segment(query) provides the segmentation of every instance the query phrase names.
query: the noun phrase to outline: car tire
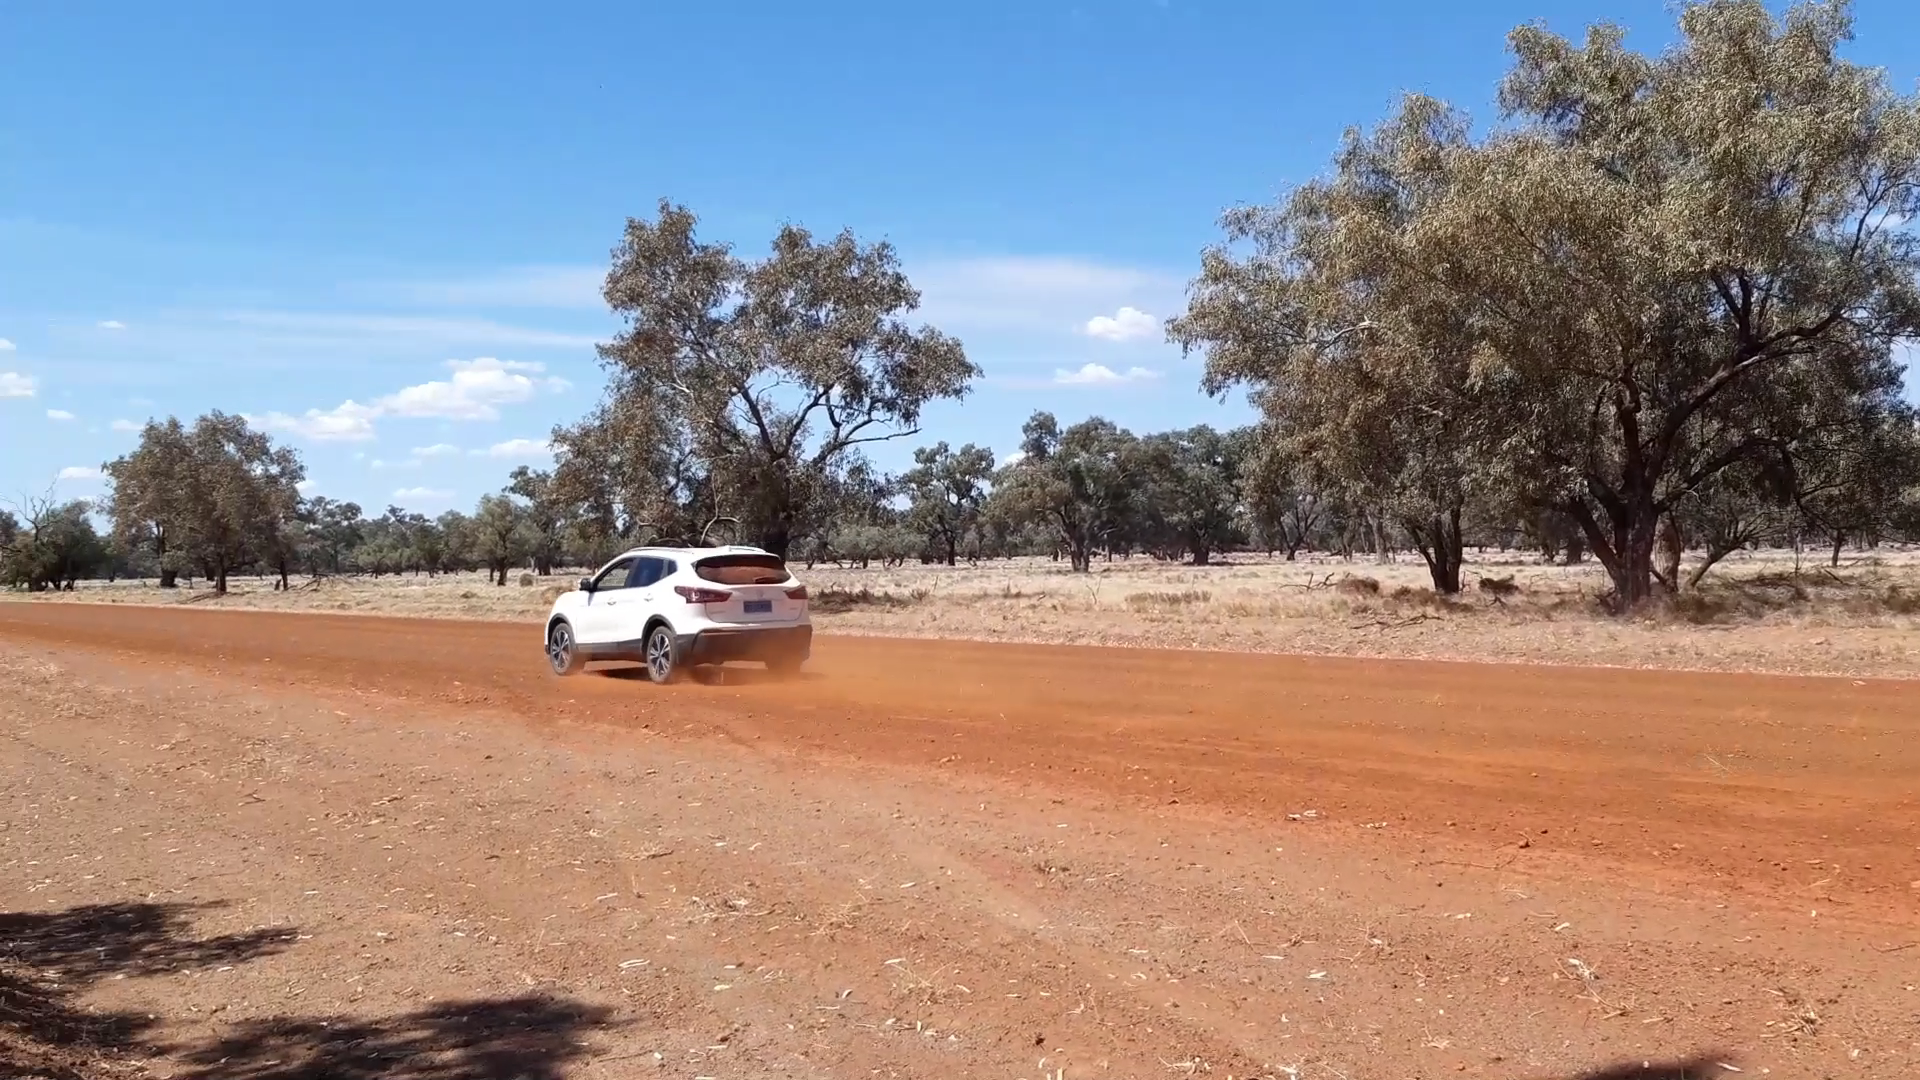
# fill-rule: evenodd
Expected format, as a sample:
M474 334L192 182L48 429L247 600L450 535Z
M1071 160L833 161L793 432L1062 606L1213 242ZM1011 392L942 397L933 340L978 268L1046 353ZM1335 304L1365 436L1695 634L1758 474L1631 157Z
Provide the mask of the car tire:
M550 665L556 675L569 676L578 673L584 666L585 660L569 623L562 620L552 623L547 636L547 653Z
M670 627L663 624L657 626L647 634L643 648L643 664L650 681L663 685L677 681L681 673L681 659L676 638Z

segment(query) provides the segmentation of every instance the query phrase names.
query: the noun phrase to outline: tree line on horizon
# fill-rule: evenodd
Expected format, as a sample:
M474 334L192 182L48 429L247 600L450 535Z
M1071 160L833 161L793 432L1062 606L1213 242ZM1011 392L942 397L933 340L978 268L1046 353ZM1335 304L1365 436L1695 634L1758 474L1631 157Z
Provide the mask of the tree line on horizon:
M278 576L485 569L503 585L510 569L591 562L638 542L700 535L715 518L736 518L740 537L791 559L897 563L1047 554L1085 572L1097 558L1137 554L1204 564L1230 551L1419 552L1439 593L1458 593L1468 546L1532 547L1550 559L1598 561L1621 611L1693 586L1726 554L1760 544L1868 545L1920 537L1920 435L1896 350L1920 334L1920 100L1839 54L1853 33L1846 2L1800 2L1776 18L1760 0L1697 0L1678 11L1679 41L1658 56L1628 50L1621 29L1595 25L1579 43L1527 25L1509 35L1513 66L1499 86L1500 123L1483 132L1447 103L1413 94L1377 128L1349 131L1328 172L1270 203L1227 211L1167 337L1205 360L1206 391L1247 391L1260 419L1244 429L1131 433L1098 416L1071 425L1034 413L1010 462L976 446L924 445L901 474L880 473L865 448L918 435L927 404L964 397L980 373L956 338L909 320L920 302L891 245L785 226L757 260L699 236L693 212L662 199L653 218L628 220L603 290L624 328L598 351L609 381L599 406L553 434L554 468L516 470L501 491L439 518L299 496L299 457L226 413L148 424L135 451L107 465L109 535L95 535L85 506L44 500L0 522L0 576L34 589L104 572L224 582L231 573L264 568Z

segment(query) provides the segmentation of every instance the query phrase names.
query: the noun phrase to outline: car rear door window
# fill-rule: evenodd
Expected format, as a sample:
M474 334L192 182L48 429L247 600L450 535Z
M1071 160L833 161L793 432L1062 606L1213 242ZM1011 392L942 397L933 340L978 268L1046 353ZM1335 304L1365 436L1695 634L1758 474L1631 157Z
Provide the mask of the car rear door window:
M666 561L655 557L640 557L628 584L628 588L640 588L653 585L665 576Z

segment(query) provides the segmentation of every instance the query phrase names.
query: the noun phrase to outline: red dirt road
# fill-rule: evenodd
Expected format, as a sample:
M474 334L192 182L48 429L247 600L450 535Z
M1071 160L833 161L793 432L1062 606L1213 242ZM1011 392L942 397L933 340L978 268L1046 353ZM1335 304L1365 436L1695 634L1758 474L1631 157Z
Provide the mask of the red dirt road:
M536 626L68 605L0 604L0 642L22 663L53 661L77 681L75 723L21 721L4 764L40 792L31 810L11 805L2 870L54 842L122 858L94 833L59 833L48 806L89 800L86 777L124 773L121 745L155 746L160 727L206 727L203 743L238 740L265 708L342 793L388 791L402 766L442 774L455 801L511 786L524 816L448 815L387 887L444 894L530 845L525 815L596 819L626 805L670 858L651 858L639 839L576 864L621 896L703 898L707 919L637 906L635 927L697 927L649 963L650 989L616 988L669 1032L719 1025L728 1038L646 1059L664 1075L1152 1076L1512 1076L1573 1080L1625 1062L1632 1077L1691 1054L1781 1076L1920 1075L1920 755L1920 690L1897 683L821 638L806 679L777 685L744 671L718 684L658 689L617 672L560 680L545 673ZM555 962L543 936L518 963L554 971L531 982L598 1001L613 954L587 946L532 878L508 873L465 900L470 919L542 923L576 951ZM235 851L300 847L302 815L218 812L179 793L172 813ZM729 978L716 933L761 911L749 960L772 972L752 1004L714 1003ZM335 913L350 922L391 901L315 856L297 872L367 902ZM579 1075L621 1075L631 1031L579 1059ZM211 903L259 893L260 882L237 870L221 889L175 885ZM774 858L687 842L700 835L759 838ZM329 947L317 939L259 964L297 964ZM0 885L8 911L54 902ZM108 902L111 891L69 882L73 901ZM193 1075L316 1078L269 1069ZM279 783L289 800L308 779L294 772ZM392 986L382 1008L413 1003ZM688 1065L686 1052L731 1060Z

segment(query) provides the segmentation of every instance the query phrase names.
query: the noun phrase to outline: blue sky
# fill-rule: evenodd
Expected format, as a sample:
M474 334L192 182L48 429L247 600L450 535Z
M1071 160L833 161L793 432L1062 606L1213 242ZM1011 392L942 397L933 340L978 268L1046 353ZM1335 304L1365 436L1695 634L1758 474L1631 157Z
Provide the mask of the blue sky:
M0 498L32 493L99 494L96 466L132 447L139 421L218 408L255 417L303 451L314 493L429 511L468 507L520 461L543 464L546 432L592 407L603 381L592 348L615 328L596 291L623 222L668 195L701 214L704 234L758 254L783 220L895 243L925 298L922 316L961 338L987 375L970 399L930 410L923 434L875 454L888 467L934 438L1012 450L1023 418L1043 407L1070 421L1098 412L1138 430L1246 420L1244 404L1211 402L1198 391L1198 365L1163 343L1156 323L1174 311L1225 206L1267 199L1325 168L1344 126L1377 122L1405 90L1438 94L1487 118L1510 27L1537 18L1568 34L1602 18L1626 24L1642 49L1667 42L1672 18L1660 0L1514 0L1284 4L1254 0L985 0L964 4L809 3L507 5L503 3L149 4L16 0L6 6L7 61L0 71ZM1920 9L1906 0L1860 0L1855 56L1913 85Z

